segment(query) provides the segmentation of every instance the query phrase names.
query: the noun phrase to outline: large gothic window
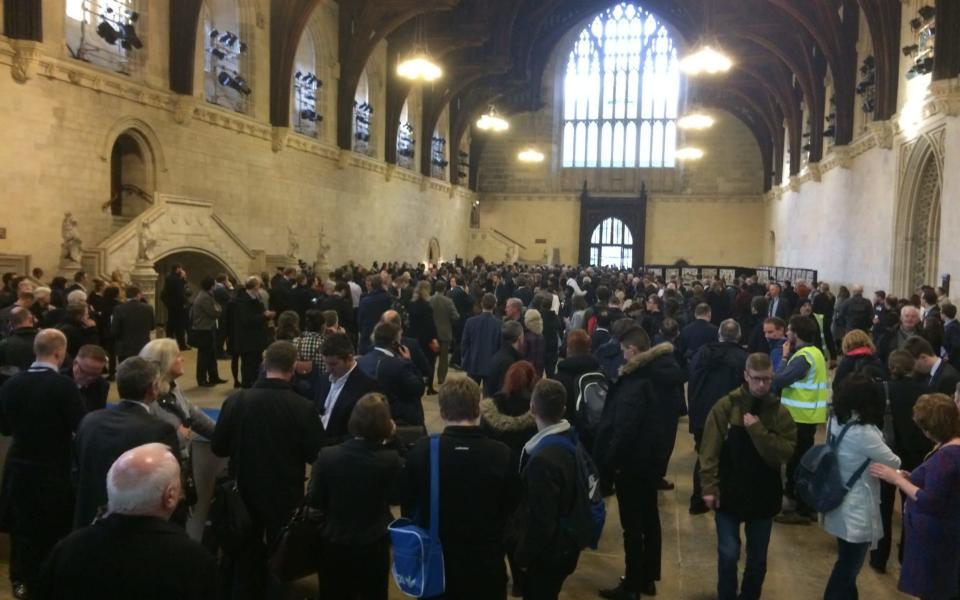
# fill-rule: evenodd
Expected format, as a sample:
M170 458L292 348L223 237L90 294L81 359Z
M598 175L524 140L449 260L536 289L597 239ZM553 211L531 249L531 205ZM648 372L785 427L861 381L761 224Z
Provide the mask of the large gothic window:
M564 81L563 167L646 168L670 168L675 166L676 124L680 94L680 75L677 49L666 27L655 16L633 3L621 3L600 14L580 33L568 57Z
M634 241L631 231L620 219L612 218L606 218L593 231L590 241L590 265L607 267L624 268L633 268L633 249Z
M145 62L145 45L140 36L144 30L143 7L138 0L65 0L65 37L67 48L73 57L112 70L129 75Z
M241 23L239 7L236 0L205 0L203 8L204 28L204 92L207 101L241 113L250 113L252 89L248 79L251 70L247 50L246 30Z

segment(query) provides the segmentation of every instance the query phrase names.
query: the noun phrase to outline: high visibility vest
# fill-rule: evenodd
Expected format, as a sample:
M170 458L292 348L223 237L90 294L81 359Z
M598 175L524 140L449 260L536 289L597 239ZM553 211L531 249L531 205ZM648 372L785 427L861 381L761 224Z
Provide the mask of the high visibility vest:
M781 393L781 404L786 406L795 422L807 424L826 423L828 412L829 385L825 360L821 350L813 346L806 346L796 351L788 363L793 361L802 355L810 367L804 377L790 386L783 389Z

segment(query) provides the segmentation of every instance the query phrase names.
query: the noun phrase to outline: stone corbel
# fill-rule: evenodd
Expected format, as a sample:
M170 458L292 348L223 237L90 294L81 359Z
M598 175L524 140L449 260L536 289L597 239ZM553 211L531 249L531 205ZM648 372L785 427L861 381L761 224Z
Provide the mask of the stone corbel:
M884 120L882 121L876 121L869 123L869 129L875 140L877 147L884 149L892 149L895 132L894 122L891 120Z
M791 175L788 186L789 186L790 191L795 192L799 192L801 185L801 179L799 175Z
M388 163L384 173L385 181L390 182L396 170L397 166L396 164Z
M194 115L195 99L190 96L177 96L173 102L173 117L175 122L182 125L187 123Z
M940 80L931 82L928 91L928 109L931 114L940 114L952 117L960 116L960 79L954 78L955 79Z
M272 146L271 144L272 150L275 153L282 151L286 144L290 131L289 127L272 127Z
M853 156L849 146L835 146L832 151L836 158L838 166L841 168L849 170L852 166L853 160Z
M337 163L337 168L341 170L345 169L348 166L349 162L350 155L352 151L341 148L340 147L339 151Z
M425 192L428 190L429 186L429 177L422 174L420 182L420 190L421 192Z
M25 40L11 39L10 44L14 53L12 57L11 68L11 77L18 83L24 84L36 74L36 70L42 56L42 43L37 41Z
M820 183L822 179L822 172L820 163L815 162L813 163L808 163L807 168L809 173L812 181Z

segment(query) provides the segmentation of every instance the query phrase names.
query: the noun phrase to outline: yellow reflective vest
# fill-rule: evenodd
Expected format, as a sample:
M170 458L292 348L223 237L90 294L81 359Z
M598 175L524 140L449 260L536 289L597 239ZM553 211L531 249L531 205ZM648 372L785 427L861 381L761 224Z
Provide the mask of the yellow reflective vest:
M788 363L793 361L802 356L810 366L806 374L802 379L783 389L781 393L781 404L787 407L795 422L807 424L826 423L828 411L829 386L826 363L822 351L814 346L806 346L797 350L790 359Z

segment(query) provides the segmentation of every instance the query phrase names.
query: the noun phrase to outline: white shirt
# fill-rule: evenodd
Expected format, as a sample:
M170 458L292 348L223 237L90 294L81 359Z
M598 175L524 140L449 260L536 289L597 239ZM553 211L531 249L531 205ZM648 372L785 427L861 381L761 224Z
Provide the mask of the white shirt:
M361 295L362 295L362 289L358 284L353 281L348 281L348 286L350 289L352 300L353 308L358 308Z
M938 357L936 361L933 365L930 372L929 377L932 382L933 377L934 378L942 363L942 359Z
M324 403L323 412L321 419L323 425L326 430L329 420L339 396L350 374L356 367L356 361L353 365L342 377L335 379L332 375L330 376L331 386Z

